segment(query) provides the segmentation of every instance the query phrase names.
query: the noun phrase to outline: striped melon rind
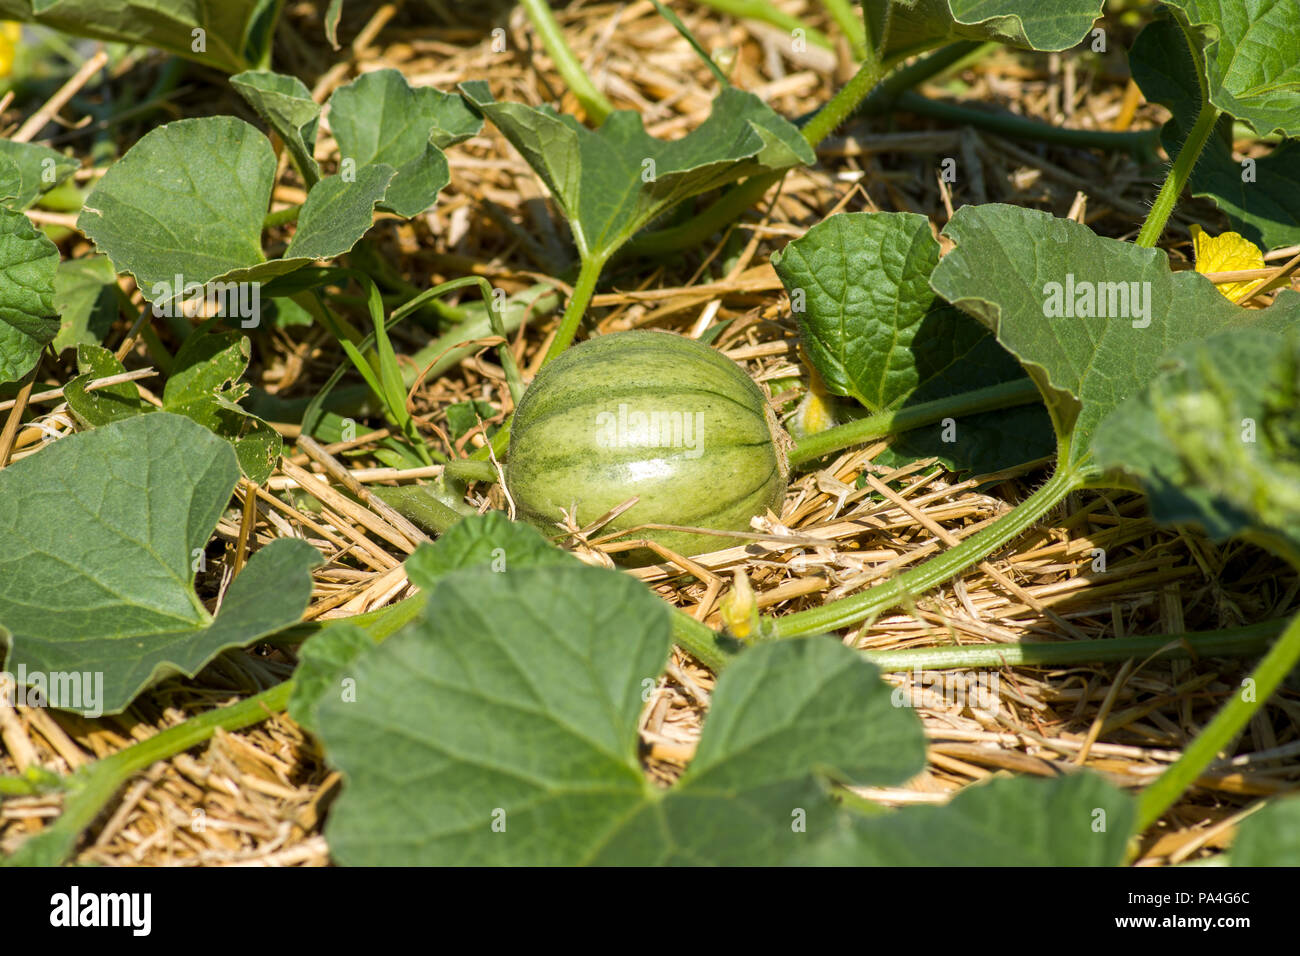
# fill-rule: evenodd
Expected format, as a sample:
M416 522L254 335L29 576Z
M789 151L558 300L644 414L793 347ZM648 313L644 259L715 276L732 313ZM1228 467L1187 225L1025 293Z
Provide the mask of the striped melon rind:
M751 517L780 508L787 481L785 458L762 392L740 367L707 345L666 332L628 331L597 337L566 351L542 370L524 395L514 414L505 473L507 486L520 515L547 533L555 533L566 508L583 527L635 495L641 500L598 532L602 534L651 523L747 532ZM646 529L629 536L653 540L678 553L689 555L734 546L738 538ZM655 558L653 553L642 548L625 556L636 564Z

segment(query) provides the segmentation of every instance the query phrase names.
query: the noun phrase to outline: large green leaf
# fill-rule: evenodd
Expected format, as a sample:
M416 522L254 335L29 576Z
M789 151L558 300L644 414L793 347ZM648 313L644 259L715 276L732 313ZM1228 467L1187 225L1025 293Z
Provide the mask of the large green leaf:
M281 4L275 0L0 0L0 19L30 21L68 33L110 41L150 45L224 71L236 72L265 57Z
M814 865L872 866L1116 866L1122 864L1136 816L1134 800L1092 773L1079 773L1049 781L1020 778L996 778L984 784L968 787L943 807L916 807L877 816L843 818L840 831L817 845L799 862Z
M176 275L186 283L206 284L265 262L259 238L269 205L277 159L266 137L249 124L235 118L218 116L182 120L155 128L136 142L119 161L110 167L87 197L77 225L120 270L134 275L143 295L151 302L170 302L178 296Z
M665 142L646 135L638 112L614 111L596 132L550 109L493 101L485 82L462 83L463 94L501 130L545 184L568 221L582 259L606 259L642 227L680 201L756 173L813 163L814 153L795 128L752 94L731 87L719 94L705 123L679 140Z
M492 511L468 517L449 528L434 544L422 544L405 562L406 575L422 592L407 600L423 605L438 580L453 571L482 566L496 572L554 565L575 566L576 558L548 543L536 529L520 522L511 522L502 512ZM316 715L321 701L328 693L342 697L351 690L350 679L354 663L373 642L366 632L343 621L333 621L303 643L289 710L290 717L314 733L317 728Z
M1218 108L1250 124L1263 135L1278 129L1288 136L1300 135L1300 5L1291 0L1162 0L1183 13L1202 45L1210 101Z
M826 774L872 783L899 782L923 767L924 740L914 715L892 706L889 690L861 658L833 640L790 641L760 646L740 656L719 681L697 758L678 785L665 793L647 782L638 759L638 717L667 657L670 642L669 609L644 587L621 573L574 565L459 572L442 577L433 591L424 617L360 657L355 666L356 702L327 699L317 717L328 756L349 778L326 829L332 851L339 862L359 864L778 862L833 826L836 811L823 790Z
M308 188L312 188L320 178L319 166L313 157L321 110L320 106L312 99L310 91L299 78L269 71L247 71L231 77L231 84L283 141Z
M1135 477L1150 497L1153 516L1168 523L1198 525L1218 540L1243 534L1300 563L1300 342L1300 323L1288 335L1239 329L1184 346L1167 356L1158 375L1102 421L1094 445L1099 464ZM1287 292L1270 310L1288 310L1293 322L1300 313L1300 296Z
M212 530L227 504L239 473L234 454L226 443L187 418L156 412L65 438L0 472L0 634L9 650L5 666L9 672L103 674L103 695L94 705L70 707L83 712L119 713L142 690L168 675L193 675L219 652L260 639L297 622L311 594L310 568L321 560L314 548L299 539L280 539L256 552L227 591L215 619L204 607L193 589L194 573Z
M260 240L275 178L276 158L267 137L242 120L222 116L183 120L151 130L106 172L89 195L77 224L122 271L134 274L145 298L160 306L176 301L185 287L268 281L318 260L337 257L351 250L371 225L376 204L410 216L428 208L447 181L447 164L440 148L476 132L481 122L458 97L429 88L411 89L395 70L365 74L333 95L331 121L342 152L339 173L314 182L300 211L296 231L283 258L267 261ZM242 74L238 87L307 164L313 122L299 86L293 79L263 72Z
M1194 195L1211 198L1227 216L1233 229L1264 248L1275 248L1300 242L1300 143L1285 140L1267 155L1254 160L1254 169L1249 174L1232 155L1231 118L1225 118L1220 131L1211 136L1191 174L1189 187ZM1132 74L1147 99L1165 105L1173 114L1160 133L1167 154L1174 157L1194 124L1202 104L1196 67L1181 28L1167 19L1145 26L1128 53Z
M1104 0L864 0L864 11L869 35L878 44L888 20L888 34L883 52L888 59L895 60L954 39L993 40L1028 49L1058 51L1075 46L1087 35L1096 19L1101 16Z
M1086 226L1042 212L998 204L960 208L944 230L957 246L935 268L931 281L937 292L988 324L1004 347L1018 357L1042 392L1061 444L1069 451L1061 465L1101 475L1089 455L1099 423L1155 376L1163 357L1177 347L1227 329L1272 328L1300 321L1300 297L1287 295L1266 312L1244 310L1225 299L1204 276L1191 272L1171 273L1164 251L1097 236Z
M412 88L400 71L390 69L369 72L333 93L330 102L330 125L339 146L341 163L354 163L358 180L367 166L389 166L396 171L383 198L383 207L406 217L416 216L433 204L439 191L449 183L449 169L442 149L478 133L482 121L472 112L461 97L429 87Z
M834 215L785 247L771 260L790 297L805 349L830 393L856 399L872 413L886 411L1024 377L1020 365L980 323L943 301L929 286L930 275L939 260L939 246L925 217L906 213L855 213ZM1051 453L1051 427L1041 406L990 412L963 419L955 430L956 442L943 442L943 425L913 431L895 443L897 452L918 457L937 455L951 468L990 472Z
M32 369L45 345L53 340L59 328L53 302L55 278L60 255L54 244L34 227L24 214L0 206L0 384L18 380Z
M79 167L78 161L41 145L0 139L0 204L14 210L23 211L38 201L41 195L59 185Z

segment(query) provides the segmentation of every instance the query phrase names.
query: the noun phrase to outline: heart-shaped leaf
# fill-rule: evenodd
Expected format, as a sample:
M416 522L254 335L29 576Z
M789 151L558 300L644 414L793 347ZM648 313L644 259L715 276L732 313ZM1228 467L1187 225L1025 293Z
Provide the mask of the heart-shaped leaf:
M1222 133L1210 136L1191 174L1189 188L1194 195L1211 198L1227 216L1233 229L1264 248L1275 248L1300 242L1300 143L1285 140L1266 155L1240 163L1232 156L1231 120L1225 116ZM1190 131L1202 106L1196 66L1183 33L1175 23L1163 20L1149 24L1139 34L1128 55L1133 77L1148 100L1165 105L1173 114L1160 133L1167 154L1175 156Z
M382 201L383 208L409 218L431 207L439 191L449 183L449 172L443 149L479 132L481 122L460 97L428 87L412 88L400 71L390 69L369 72L336 91L330 99L330 125L339 146L342 167L350 164L359 180L366 167L387 166L396 171Z
M699 752L683 780L666 793L649 785L638 762L638 717L667 657L670 634L667 606L623 574L569 563L496 572L487 567L448 574L433 588L426 615L355 662L355 703L331 697L320 705L318 724L328 755L349 777L326 831L332 851L341 862L366 864L750 862L780 860L830 830L837 812L823 790L827 773L863 782L898 782L922 768L924 744L916 717L892 706L889 690L861 657L834 641L789 641L760 646L740 656L719 679Z
M874 414L1025 377L1019 364L980 323L943 301L929 286L930 275L939 260L939 246L925 217L904 213L854 213L831 216L771 258L788 294L806 351L830 393L855 399ZM1051 426L1041 406L991 412L963 419L950 443L943 441L943 426L914 430L895 443L897 452L914 457L939 455L949 467L991 472L1051 453Z
M1164 252L1098 236L1085 226L1038 211L997 204L960 208L943 231L957 246L935 268L931 281L937 292L988 324L1004 347L1018 357L1043 394L1063 452L1061 465L1101 477L1090 453L1098 423L1155 377L1164 356L1177 347L1227 329L1278 326L1297 321L1300 297L1288 297L1264 313L1247 311L1225 299L1206 278L1194 272L1171 273Z
M1300 6L1289 0L1161 0L1185 15L1202 47L1210 101L1220 109L1251 124L1262 135L1278 129L1288 136L1300 135Z
M603 261L646 224L682 200L760 172L780 170L815 161L812 151L794 126L776 114L753 94L729 87L716 97L708 120L678 141L665 142L646 135L638 112L614 111L596 132L588 130L571 117L557 114L554 110L493 101L485 83L477 81L460 86L466 98L501 130L545 184L569 223L582 259Z
M177 284L206 283L265 263L260 242L262 223L268 209L277 162L267 138L249 124L235 118L217 116L182 120L154 128L134 144L120 160L109 168L87 198L77 225L120 270L134 275L143 295L151 302L170 302L182 293Z
M953 39L992 40L1032 50L1061 51L1076 45L1086 36L1101 13L1104 0L864 0L864 10L869 36L877 46L885 39L884 57L895 61Z
M226 443L185 417L155 412L68 437L0 472L0 630L8 651L6 670L46 675L69 673L102 675L102 699L50 703L85 713L120 713L142 689L172 674L193 675L221 651L249 644L297 622L311 594L310 568L321 560L314 548L298 539L280 539L256 552L226 593L215 618L205 609L192 584L212 529L228 503L239 473L234 454Z
M34 367L42 349L55 338L59 327L53 303L54 283L59 260L58 248L35 228L24 214L0 207L0 384L20 379Z

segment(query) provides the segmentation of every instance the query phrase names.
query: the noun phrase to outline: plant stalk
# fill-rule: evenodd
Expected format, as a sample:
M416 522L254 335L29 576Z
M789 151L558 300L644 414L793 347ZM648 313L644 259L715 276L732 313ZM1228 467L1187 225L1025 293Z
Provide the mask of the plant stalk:
M1291 621L1249 678L1250 694L1246 695L1245 688L1234 694L1212 720L1189 744L1180 758L1157 778L1139 797L1137 831L1141 832L1158 820L1246 726L1253 715L1272 695L1285 677L1300 663L1300 614Z
M769 620L776 636L781 638L829 632L858 623L936 587L1015 539L1062 501L1072 491L1083 486L1082 478L1060 463L1057 470L1047 482L1017 507L987 527L933 558L898 576L858 594L814 608Z
M904 432L951 417L962 416L1038 402L1041 397L1037 387L1030 379L1017 379L919 404L864 417L805 437L796 443L789 456L790 465L803 464L856 445Z
M915 669L934 670L955 668L994 669L1011 666L1052 666L1120 661L1157 654L1164 658L1235 657L1263 653L1282 628L1282 622L1274 620L1238 628L1176 635L1159 635L1104 639L921 648L885 651L864 651L863 656L884 672L903 672Z
M578 100L590 123L598 127L614 110L613 105L595 86L568 44L547 0L521 0L521 4L562 78Z
M543 361L543 366L557 357L572 343L588 306L595 291L596 285L608 257L587 255L583 257L579 274L561 320L560 325Z
M1156 245L1185 187L1205 145L1220 115L1220 111L1206 99L1194 125L1180 149L1178 155L1157 196L1136 240L1136 245L1143 248L1151 248Z

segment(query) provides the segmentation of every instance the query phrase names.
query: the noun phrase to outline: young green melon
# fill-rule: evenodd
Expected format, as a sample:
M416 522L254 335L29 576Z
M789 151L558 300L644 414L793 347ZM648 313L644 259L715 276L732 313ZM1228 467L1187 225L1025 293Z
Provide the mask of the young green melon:
M763 393L738 365L706 345L668 332L630 331L600 336L570 349L544 368L525 393L513 417L505 479L519 515L548 533L555 533L566 509L582 527L636 495L640 501L601 529L601 534L653 523L747 532L751 518L770 509L778 512L786 489L785 436L769 413ZM739 538L647 529L628 536L653 540L680 554L691 555L741 544ZM656 558L649 549L636 549L623 558L634 564Z

